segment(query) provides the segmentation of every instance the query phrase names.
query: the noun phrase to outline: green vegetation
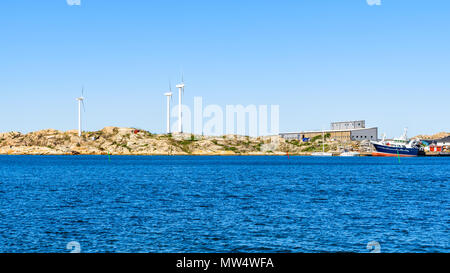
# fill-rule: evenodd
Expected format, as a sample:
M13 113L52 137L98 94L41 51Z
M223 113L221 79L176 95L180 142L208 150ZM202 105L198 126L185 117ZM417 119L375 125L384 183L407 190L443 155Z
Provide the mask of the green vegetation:
M122 147L128 149L130 153L132 150L129 146L128 147L126 143L118 143L115 141L114 140L111 144L111 145L115 145L117 147Z
M290 141L286 141L286 142L295 146L296 146L300 147L301 145L299 141L297 140L292 140Z
M189 141L181 141L180 144L180 146L179 146L182 150L183 151L189 154L191 153L190 146L191 142Z
M250 142L248 138L247 139L245 142L239 142L238 145L243 146L246 148L249 148L250 146Z
M320 139L322 139L322 135L318 135L310 139L310 142L315 142Z
M231 151L235 153L241 153L241 152L237 147L229 145L229 143L225 144L218 143L218 141L214 139L214 140L210 141L214 144L221 147L226 151ZM244 142L240 143L238 141L237 145L241 144L245 144Z
M257 151L261 151L261 147L263 144L264 143L260 142L259 143L254 146L254 147Z
M164 134L157 136L158 141L159 140L163 139L167 139L172 140L173 136L172 133L167 133L169 134Z
M138 130L137 137L137 138L141 139L143 134L146 137L153 137L153 134L150 132L139 128L133 127L132 128L132 129L134 135L134 131ZM143 133L141 134L139 133Z
M322 135L322 134L316 136L310 139L311 142L316 142L318 140L322 140L322 138L326 139L325 140L330 138L331 136L331 134L329 133L326 134L325 133L323 137Z
M178 143L183 146L189 145L194 141L190 140L181 140L183 141L179 141Z
M235 153L240 153L240 152L237 148L232 146L222 145L222 147L223 147L225 151L231 151Z
M322 145L312 145L308 147L307 147L301 150L304 152L321 152L323 148L322 149ZM330 150L329 145L325 145L325 151L326 151Z
M128 146L126 145L128 144L123 143L116 145L127 149L128 149L129 153L130 152L133 150Z
M315 146L312 146L308 147L302 150L304 152L312 152L316 151L316 147Z
M191 152L191 144L196 141L194 137L194 140L193 141L191 136L191 139L178 141L172 138L172 136L170 136L169 141L171 146L179 147L183 152L190 154Z

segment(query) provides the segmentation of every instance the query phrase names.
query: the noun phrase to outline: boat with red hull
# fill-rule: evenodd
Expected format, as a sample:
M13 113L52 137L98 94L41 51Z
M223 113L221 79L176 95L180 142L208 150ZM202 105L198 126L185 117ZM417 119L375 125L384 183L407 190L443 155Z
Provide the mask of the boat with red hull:
M407 136L407 130L406 128L404 134L399 138L390 141L386 141L384 136L382 141L373 141L370 143L374 146L375 150L372 154L374 156L380 156L403 157L415 157L419 155L420 149L420 140L416 139L411 139L413 140L408 141Z
M410 147L412 148L406 147L400 147L396 146L384 145L372 143L374 146L376 151L371 154L374 156L387 156L398 157L396 156L405 157L413 157L418 156L420 148L416 147Z

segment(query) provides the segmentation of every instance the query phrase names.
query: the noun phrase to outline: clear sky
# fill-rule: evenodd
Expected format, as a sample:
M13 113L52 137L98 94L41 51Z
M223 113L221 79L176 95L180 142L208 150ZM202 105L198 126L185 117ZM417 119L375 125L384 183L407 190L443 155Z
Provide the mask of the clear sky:
M40 1L22 0L4 0L0 7L0 132L17 131L26 132L48 128L67 130L77 128L77 108L75 98L79 95L82 84L86 87L86 130L97 130L107 126L128 126L144 128L153 132L163 132L165 127L165 100L163 93L167 91L169 77L173 86L180 80L180 71L184 71L186 83L185 103L192 106L194 96L203 96L203 104L235 104L280 104L280 132L327 128L331 121L365 119L368 126L377 126L390 137L400 135L404 127L409 127L410 135L450 131L450 0L382 0L380 5L368 5L366 0L292 0L288 1L242 0L211 1L81 0L81 6L69 6L65 0Z

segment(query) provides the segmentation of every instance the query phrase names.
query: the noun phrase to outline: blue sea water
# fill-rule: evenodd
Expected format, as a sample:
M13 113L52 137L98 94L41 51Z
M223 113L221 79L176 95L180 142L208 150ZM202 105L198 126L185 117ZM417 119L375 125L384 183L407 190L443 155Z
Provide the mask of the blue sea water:
M200 156L111 156L111 161L105 156L0 156L0 252L69 252L66 245L72 241L80 242L81 252L370 252L366 247L370 241L380 242L381 252L450 252L450 158L401 158L378 158L372 157L350 158L331 158L259 156L214 157Z

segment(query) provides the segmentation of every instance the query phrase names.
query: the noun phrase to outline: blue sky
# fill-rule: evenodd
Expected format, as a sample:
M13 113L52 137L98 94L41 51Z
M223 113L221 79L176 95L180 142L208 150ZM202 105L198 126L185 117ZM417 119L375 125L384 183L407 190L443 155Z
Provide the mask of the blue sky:
M219 104L225 109L225 104L280 104L280 132L327 128L331 121L365 119L368 126L377 126L390 137L400 135L404 127L409 127L410 135L450 131L450 68L450 1L382 0L382 6L369 6L365 0L207 1L81 0L81 6L68 6L65 0L40 1L22 0L2 0L0 11L0 131L18 131L27 132L47 128L63 130L75 129L77 125L76 99L83 84L86 88L86 130L97 130L107 126L132 126L163 133L165 126L165 99L162 94L167 91L169 77L174 87L183 69L186 82L185 103L192 106L194 96L203 96L203 104Z

